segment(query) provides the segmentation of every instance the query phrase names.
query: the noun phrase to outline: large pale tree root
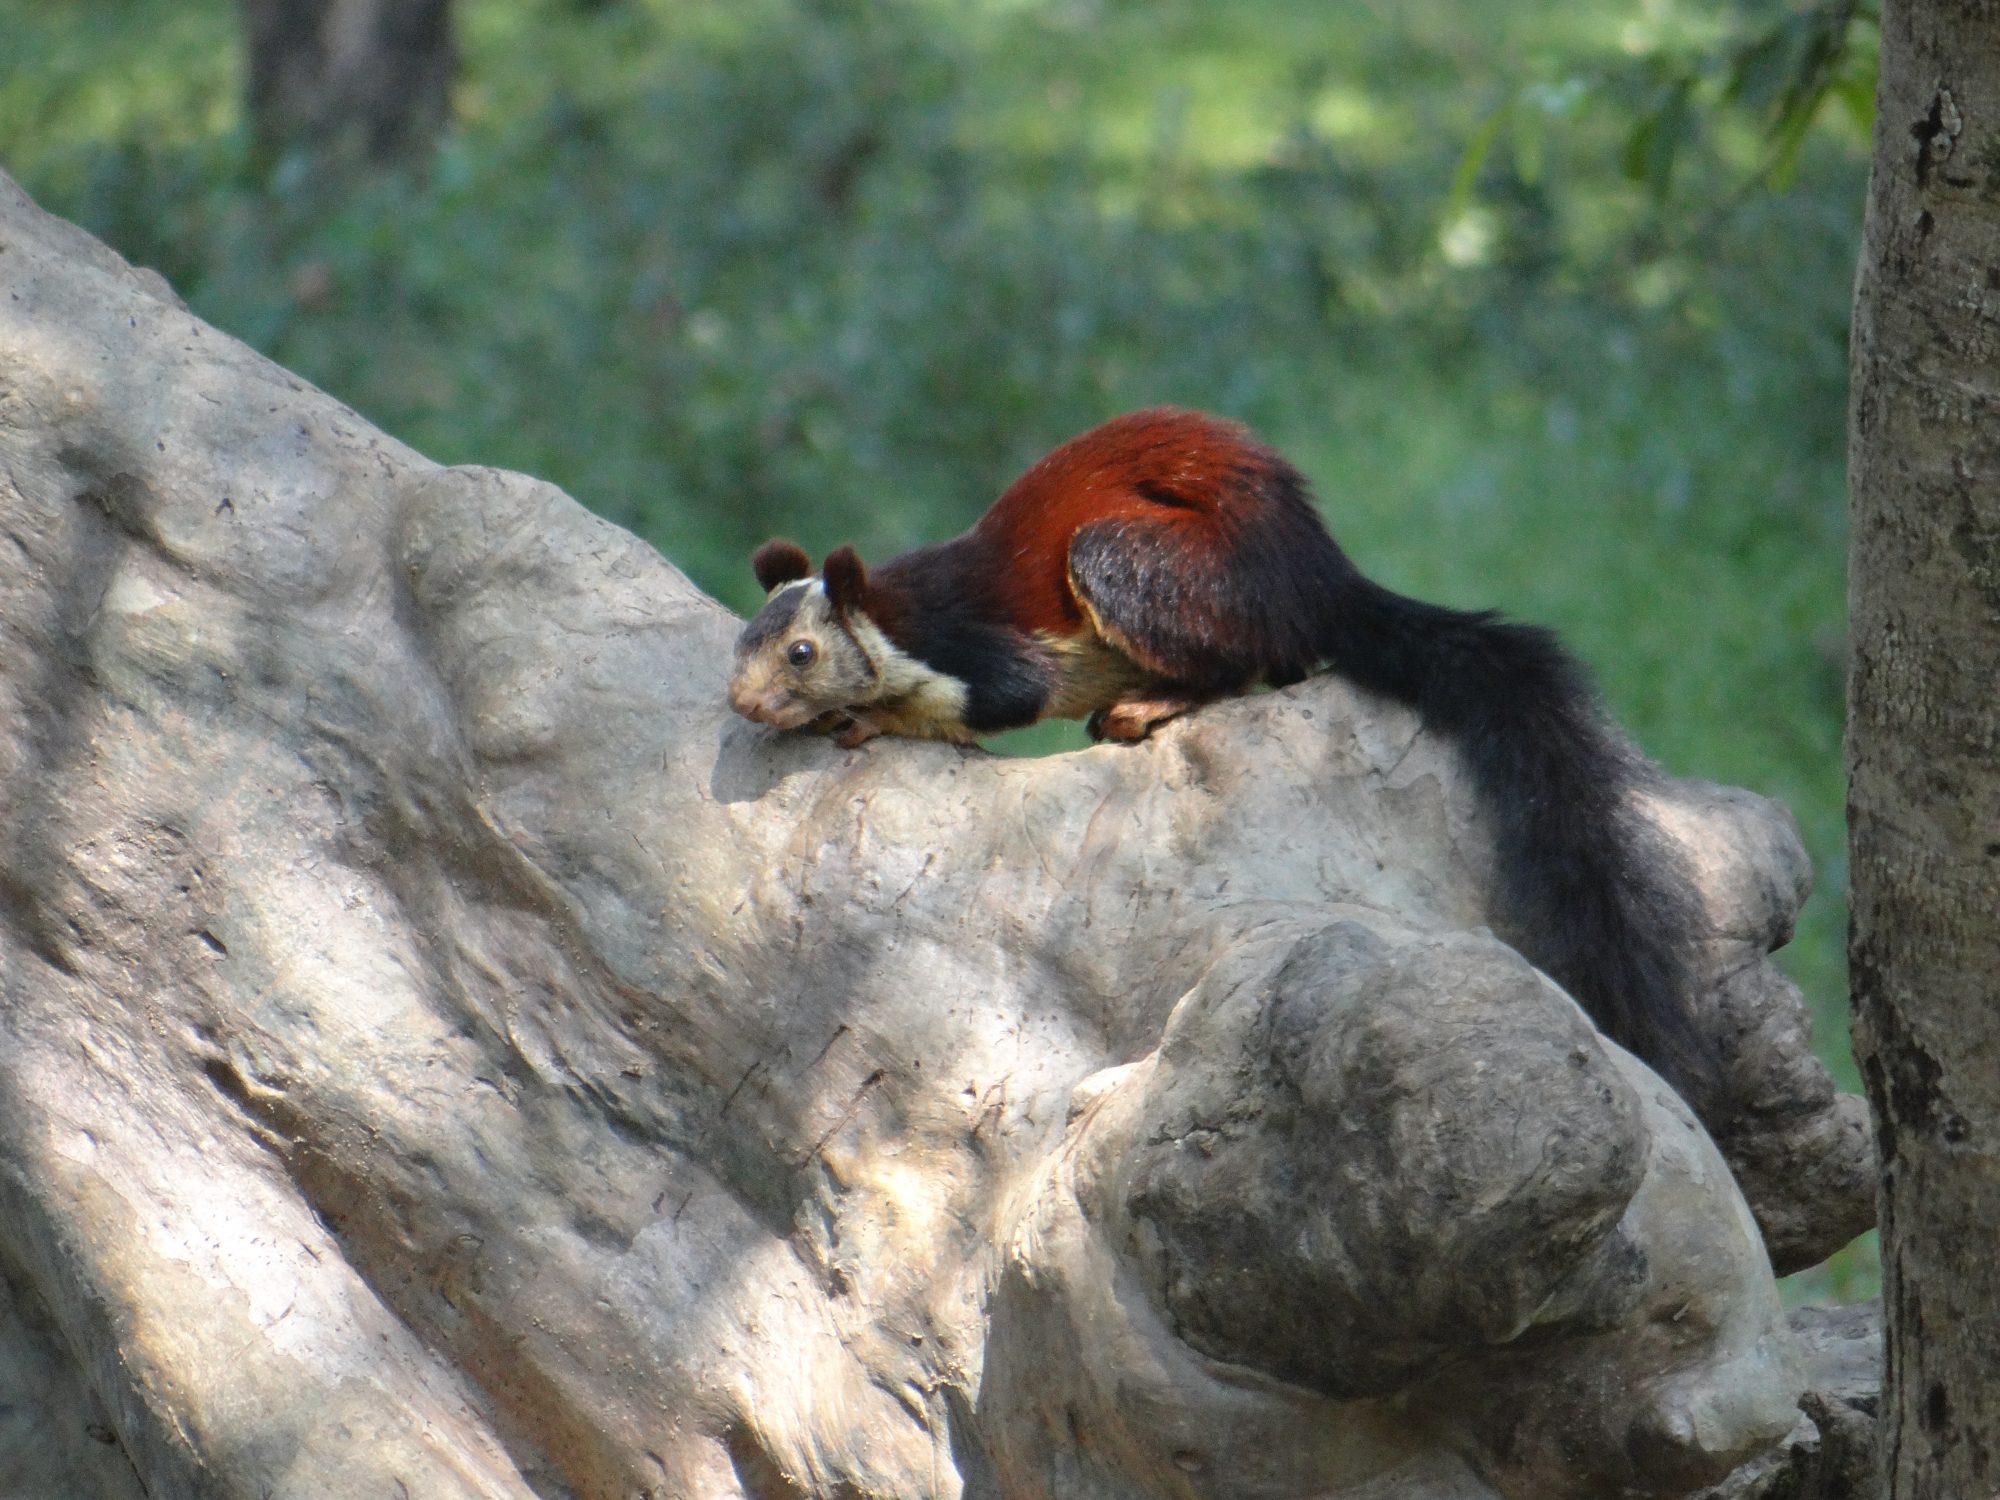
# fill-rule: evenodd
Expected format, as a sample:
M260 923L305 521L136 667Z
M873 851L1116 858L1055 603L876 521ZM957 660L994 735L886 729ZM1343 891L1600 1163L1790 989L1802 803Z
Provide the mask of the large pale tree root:
M1449 755L1400 713L1328 679L1191 714L1149 742L1021 763L945 746L775 737L726 714L721 691L735 621L650 550L541 483L498 471L438 469L194 318L164 288L0 184L0 1289L0 1378L37 1417L31 1440L0 1411L0 1471L47 1497L989 1497L1538 1497L1689 1492L1787 1435L1802 1387L1770 1269L1818 1259L1867 1222L1866 1136L1805 1051L1801 1005L1767 961L1802 899L1805 868L1784 812L1744 792L1676 783L1652 810L1700 874L1731 1082L1705 1126L1485 925L1490 848Z

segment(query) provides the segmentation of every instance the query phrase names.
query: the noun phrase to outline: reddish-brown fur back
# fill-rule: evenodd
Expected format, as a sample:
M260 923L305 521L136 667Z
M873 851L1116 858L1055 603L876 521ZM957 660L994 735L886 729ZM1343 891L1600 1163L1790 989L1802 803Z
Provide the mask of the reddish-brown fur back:
M1097 522L1136 519L1171 527L1189 558L1226 552L1229 537L1267 505L1271 487L1255 482L1289 465L1235 423L1180 408L1152 408L1112 419L1059 446L1030 467L1005 491L971 531L992 564L1009 569L1007 606L1015 628L1070 636L1082 627L1083 617L1066 575L1069 544L1081 526Z

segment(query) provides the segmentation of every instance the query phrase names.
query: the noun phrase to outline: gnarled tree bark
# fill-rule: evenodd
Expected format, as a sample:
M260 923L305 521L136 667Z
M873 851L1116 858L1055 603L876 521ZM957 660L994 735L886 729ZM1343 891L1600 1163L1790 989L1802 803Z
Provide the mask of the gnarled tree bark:
M1328 679L1203 711L1146 743L1020 763L937 745L777 738L728 716L720 695L735 621L645 546L521 475L434 466L188 314L164 287L0 185L0 1268L24 1310L14 1358L56 1360L76 1394L62 1440L69 1494L102 1494L84 1463L125 1465L148 1496L1148 1497L1551 1497L1694 1490L1788 1434L1801 1387L1770 1266L1810 1263L1866 1224L1872 1200L1866 1132L1805 1051L1802 1006L1765 956L1788 932L1807 874L1784 812L1750 794L1680 782L1649 808L1695 868L1711 928L1711 1019L1730 1052L1730 1084L1705 1124L1484 925L1490 849L1450 756L1401 713Z

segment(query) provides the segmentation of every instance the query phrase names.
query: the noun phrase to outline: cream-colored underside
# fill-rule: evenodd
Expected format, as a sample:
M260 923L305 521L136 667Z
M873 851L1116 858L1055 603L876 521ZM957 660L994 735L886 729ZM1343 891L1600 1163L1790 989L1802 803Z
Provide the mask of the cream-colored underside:
M1080 718L1123 701L1146 695L1157 688L1160 680L1093 630L1071 637L1058 637L1045 633L1040 636L1041 643L1055 656L1060 674L1058 686L1044 710L1043 717Z
M879 690L867 704L852 706L848 712L883 733L968 743L978 737L964 725L968 697L963 684L897 649L873 623L856 614L848 623L857 641L879 671ZM1037 639L1057 660L1058 684L1040 717L1079 718L1154 690L1160 680L1097 635L1088 631L1070 638L1043 633Z
M970 743L978 737L964 724L969 701L965 684L899 649L873 621L857 611L842 625L834 617L816 578L799 610L794 629L737 667L737 684L748 696L777 696L848 717L875 733ZM1040 633L1037 641L1054 658L1058 682L1040 717L1080 718L1158 690L1161 680L1121 650L1086 605L1087 626L1074 636ZM820 647L819 663L802 674L785 663L785 646L803 636Z
M865 705L849 706L851 715L883 733L969 743L976 737L964 724L968 696L964 684L899 650L866 616L856 613L848 619L848 628L879 674L876 692Z

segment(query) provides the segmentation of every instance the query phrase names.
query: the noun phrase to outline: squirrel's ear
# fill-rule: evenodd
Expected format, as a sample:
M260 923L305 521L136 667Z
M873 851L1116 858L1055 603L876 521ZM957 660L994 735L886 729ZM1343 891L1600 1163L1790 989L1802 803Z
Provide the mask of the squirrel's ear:
M811 573L810 560L802 548L787 540L771 539L758 548L751 559L752 570L760 586L768 593L787 584L809 577Z
M852 546L843 545L827 555L822 566L821 573L827 597L837 614L844 616L861 607L867 584L865 567Z

